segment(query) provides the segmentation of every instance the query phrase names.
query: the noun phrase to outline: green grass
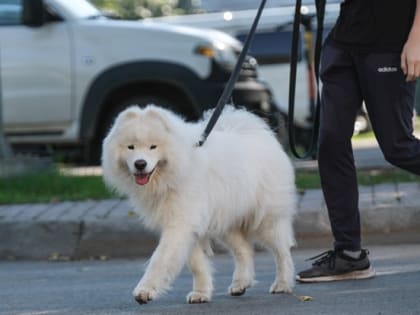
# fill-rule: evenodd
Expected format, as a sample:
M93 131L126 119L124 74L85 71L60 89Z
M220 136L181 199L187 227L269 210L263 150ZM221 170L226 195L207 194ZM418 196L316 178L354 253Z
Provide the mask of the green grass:
M100 176L74 176L62 175L55 171L51 171L41 173L18 176L0 178L0 204L13 204L22 203L45 202L56 202L68 200L70 201L79 200L94 200L115 197L105 186Z
M374 135L373 131L370 131L361 133L358 134L353 136L352 139L358 141L356 140L371 139L375 139L375 135Z
M106 188L101 177L102 176L85 176L65 175L55 171L11 177L0 178L0 204L15 204L28 203L51 202L84 200L97 200L118 197ZM393 182L420 182L420 177L411 174L407 172L395 169L383 169L381 170L359 171L358 174L359 185L368 185ZM298 170L296 174L296 185L299 190L320 188L320 179L317 171Z
M386 169L366 170L359 170L357 175L358 177L358 184L363 186L368 185L375 185L383 183L392 183L415 182L420 182L420 177L407 172L402 170L391 168ZM298 189L313 189L320 188L320 179L318 171L305 171L301 170L296 172L296 185Z

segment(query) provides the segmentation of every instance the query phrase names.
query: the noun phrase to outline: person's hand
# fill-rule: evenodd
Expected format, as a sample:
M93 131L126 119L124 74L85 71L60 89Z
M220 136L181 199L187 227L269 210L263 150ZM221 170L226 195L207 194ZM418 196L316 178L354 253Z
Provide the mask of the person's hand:
M416 32L419 34L410 34L408 39L404 46L401 56L401 67L403 72L406 76L407 81L411 81L416 80L416 78L420 77L420 32Z

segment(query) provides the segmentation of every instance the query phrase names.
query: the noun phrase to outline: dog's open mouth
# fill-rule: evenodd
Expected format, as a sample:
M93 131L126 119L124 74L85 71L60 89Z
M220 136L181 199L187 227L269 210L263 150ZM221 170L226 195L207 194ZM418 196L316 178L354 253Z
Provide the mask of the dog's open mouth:
M146 185L149 181L151 176L154 171L154 168L152 171L148 173L140 172L134 174L135 180L135 182L139 185Z

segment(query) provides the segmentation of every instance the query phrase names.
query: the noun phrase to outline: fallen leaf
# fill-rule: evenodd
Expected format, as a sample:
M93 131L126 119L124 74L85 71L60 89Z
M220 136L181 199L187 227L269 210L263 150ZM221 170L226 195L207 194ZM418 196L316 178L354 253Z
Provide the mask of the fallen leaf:
M306 296L302 295L304 296L298 296L298 299L302 302L312 301L313 299L314 298L310 296Z
M130 217L134 217L138 216L136 212L130 210L129 212L128 210L128 216Z

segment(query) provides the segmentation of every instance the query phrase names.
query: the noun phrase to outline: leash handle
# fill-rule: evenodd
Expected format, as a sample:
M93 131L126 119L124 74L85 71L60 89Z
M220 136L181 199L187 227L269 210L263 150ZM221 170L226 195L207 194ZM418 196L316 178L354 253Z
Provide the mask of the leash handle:
M317 23L317 34L316 38L314 62L316 85L316 101L314 115L314 123L312 128L310 145L308 151L301 155L297 152L295 138L294 127L293 129L294 121L295 95L296 83L296 75L298 52L299 34L301 19L301 12L302 0L296 0L293 28L290 71L289 88L288 124L289 142L290 149L293 155L298 159L305 159L312 158L316 155L319 127L320 106L319 83L319 73L320 59L323 36L323 27L324 21L326 0L315 0Z
M242 65L243 65L245 58L249 49L250 44L255 33L258 23L266 2L266 0L262 0L259 7L256 15L241 52L235 65L234 69L231 74L229 79L218 101L215 109L212 114L206 127L197 145L202 146L205 142L221 114L223 109L232 93L235 84L238 79Z

